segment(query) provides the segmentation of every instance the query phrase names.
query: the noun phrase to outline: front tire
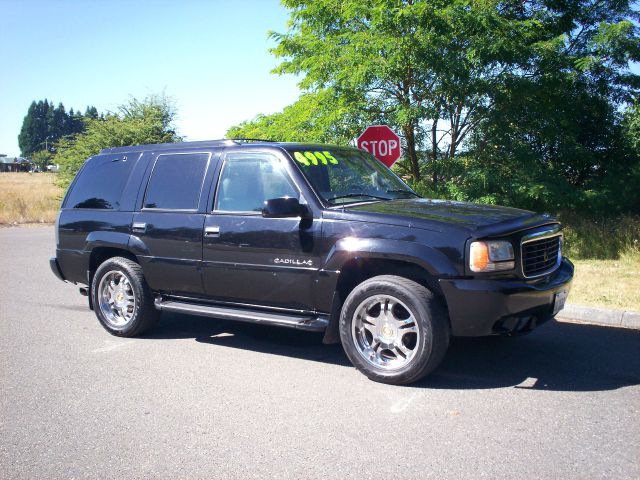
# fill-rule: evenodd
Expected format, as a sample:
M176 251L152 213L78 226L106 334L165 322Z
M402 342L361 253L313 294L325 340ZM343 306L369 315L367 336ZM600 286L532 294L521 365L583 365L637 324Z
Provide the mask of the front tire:
M437 367L445 355L449 341L449 326L445 309L440 300L424 286L406 278L390 275L381 275L364 281L349 294L343 305L340 320L340 336L344 350L354 366L372 380L392 384L408 384L423 378Z
M112 335L124 337L131 337L139 335L151 329L156 323L160 313L154 307L152 293L144 278L140 265L125 257L112 257L101 264L94 274L91 288L91 292L95 313L102 326Z

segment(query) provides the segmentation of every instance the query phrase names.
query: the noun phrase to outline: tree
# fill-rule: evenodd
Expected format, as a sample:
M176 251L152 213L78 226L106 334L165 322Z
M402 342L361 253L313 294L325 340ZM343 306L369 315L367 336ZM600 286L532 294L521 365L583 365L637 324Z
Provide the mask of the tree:
M278 73L303 74L302 88L313 90L329 86L334 88L337 94L361 100L360 107L365 111L378 115L402 131L413 177L419 179L418 149L426 134L425 122L430 121L429 132L434 158L438 155L442 139L446 136L451 140L446 154L453 156L486 108L486 90L494 87L507 68L516 68L527 56L520 54L521 46L538 39L536 25L517 20L507 21L493 2L365 0L323 0L310 2L302 0L285 0L283 4L292 9L289 32L285 34L271 33L278 45L273 51L277 56L285 59L277 69ZM444 135L438 124L442 118L449 122L448 130Z
M48 146L46 142L50 142L50 135L49 126L52 122L53 106L46 98L44 101L32 102L24 119L22 127L18 138L21 151L23 156L27 157L32 153Z
M412 175L416 179L420 178L419 151L428 152L433 185L443 179L437 165L453 159L477 128L493 112L497 95L519 86L519 81L558 73L589 77L591 84L609 90L603 96L610 102L621 100L634 92L639 80L628 72L629 60L638 60L638 39L631 19L638 17L628 1L602 0L557 2L549 1L392 0L282 0L291 11L288 33L270 33L278 44L272 53L283 60L276 72L302 75L301 87L309 92L330 88L337 96L350 98L360 111L378 116L402 131Z
M51 152L45 149L35 152L30 156L35 166L41 171L46 171L47 167L51 162L53 156Z
M366 124L373 119L364 113L350 107L344 98L338 98L330 88L316 92L303 94L296 102L286 107L280 112L269 115L259 115L252 120L244 122L229 129L225 135L229 138L256 138L279 141L293 141L344 144L348 144L359 135Z
M176 133L173 123L176 113L172 103L167 97L154 95L148 97L141 101L133 98L119 107L118 111L94 118L85 118L85 130L80 133L62 138L56 145L56 153L52 161L60 165L60 183L66 188L86 159L106 148L121 146L176 142L181 139Z
M51 110L50 120L48 126L48 136L52 139L57 140L68 133L69 125L69 117L66 112L63 104L59 103L57 108ZM53 140L51 146L53 148Z
M623 131L626 132L626 137L627 145L634 155L640 157L640 100L638 100L628 108L623 117Z
M57 107L46 99L37 102L33 100L24 119L18 138L22 156L28 157L35 152L45 149L53 153L55 142L67 135L72 135L83 131L84 127L83 117L79 113L74 113L72 108L67 114L63 104L59 103ZM87 107L87 117L96 119L98 115L95 107Z
M88 106L85 111L84 117L86 118L97 119L99 116L98 112L95 106L91 106L91 107Z
M27 156L36 149L34 148L37 135L34 124L37 106L36 102L33 100L28 109L27 114L24 119L18 139L20 149L23 156Z
M489 183L478 175L477 180L483 182L483 190L491 192L504 202L532 208L593 210L599 208L611 211L628 208L633 202L632 195L621 195L626 189L624 181L633 161L625 144L620 112L638 93L639 77L630 73L629 62L639 58L640 50L636 28L630 20L638 17L627 2L588 1L568 3L557 9L544 9L550 39L533 46L531 59L526 71L509 76L501 89L491 92L492 108L474 131L468 146L474 169L493 172ZM458 175L468 179L473 176L458 169Z

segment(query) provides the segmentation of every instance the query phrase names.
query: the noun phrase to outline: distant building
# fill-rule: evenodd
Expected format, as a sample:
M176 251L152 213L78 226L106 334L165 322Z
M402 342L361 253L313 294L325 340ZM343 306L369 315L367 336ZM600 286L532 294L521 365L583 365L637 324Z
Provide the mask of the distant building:
M32 170L33 166L33 162L29 159L21 157L9 157L4 154L0 154L0 172L27 172Z

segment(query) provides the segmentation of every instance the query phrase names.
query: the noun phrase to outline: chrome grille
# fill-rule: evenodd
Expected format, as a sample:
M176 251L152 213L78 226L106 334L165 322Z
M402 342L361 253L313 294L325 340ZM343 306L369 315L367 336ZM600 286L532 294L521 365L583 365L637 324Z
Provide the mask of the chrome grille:
M549 273L554 270L559 266L561 259L562 236L557 229L533 235L531 239L523 239L521 248L522 260L522 268L524 276L529 277L533 277Z

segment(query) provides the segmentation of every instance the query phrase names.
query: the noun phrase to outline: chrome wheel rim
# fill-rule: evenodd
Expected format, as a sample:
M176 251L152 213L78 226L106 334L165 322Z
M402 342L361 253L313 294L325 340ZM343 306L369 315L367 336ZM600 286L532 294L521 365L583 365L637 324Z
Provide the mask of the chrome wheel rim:
M136 308L136 302L133 288L129 279L122 271L114 270L105 274L101 279L98 288L98 301L100 310L108 324L115 329L121 329L128 325L133 318Z
M416 354L420 339L420 334L415 315L405 304L398 299L390 295L376 295L365 300L356 308L352 325L352 334L356 349L364 360L375 367L387 370L398 370L409 364Z

